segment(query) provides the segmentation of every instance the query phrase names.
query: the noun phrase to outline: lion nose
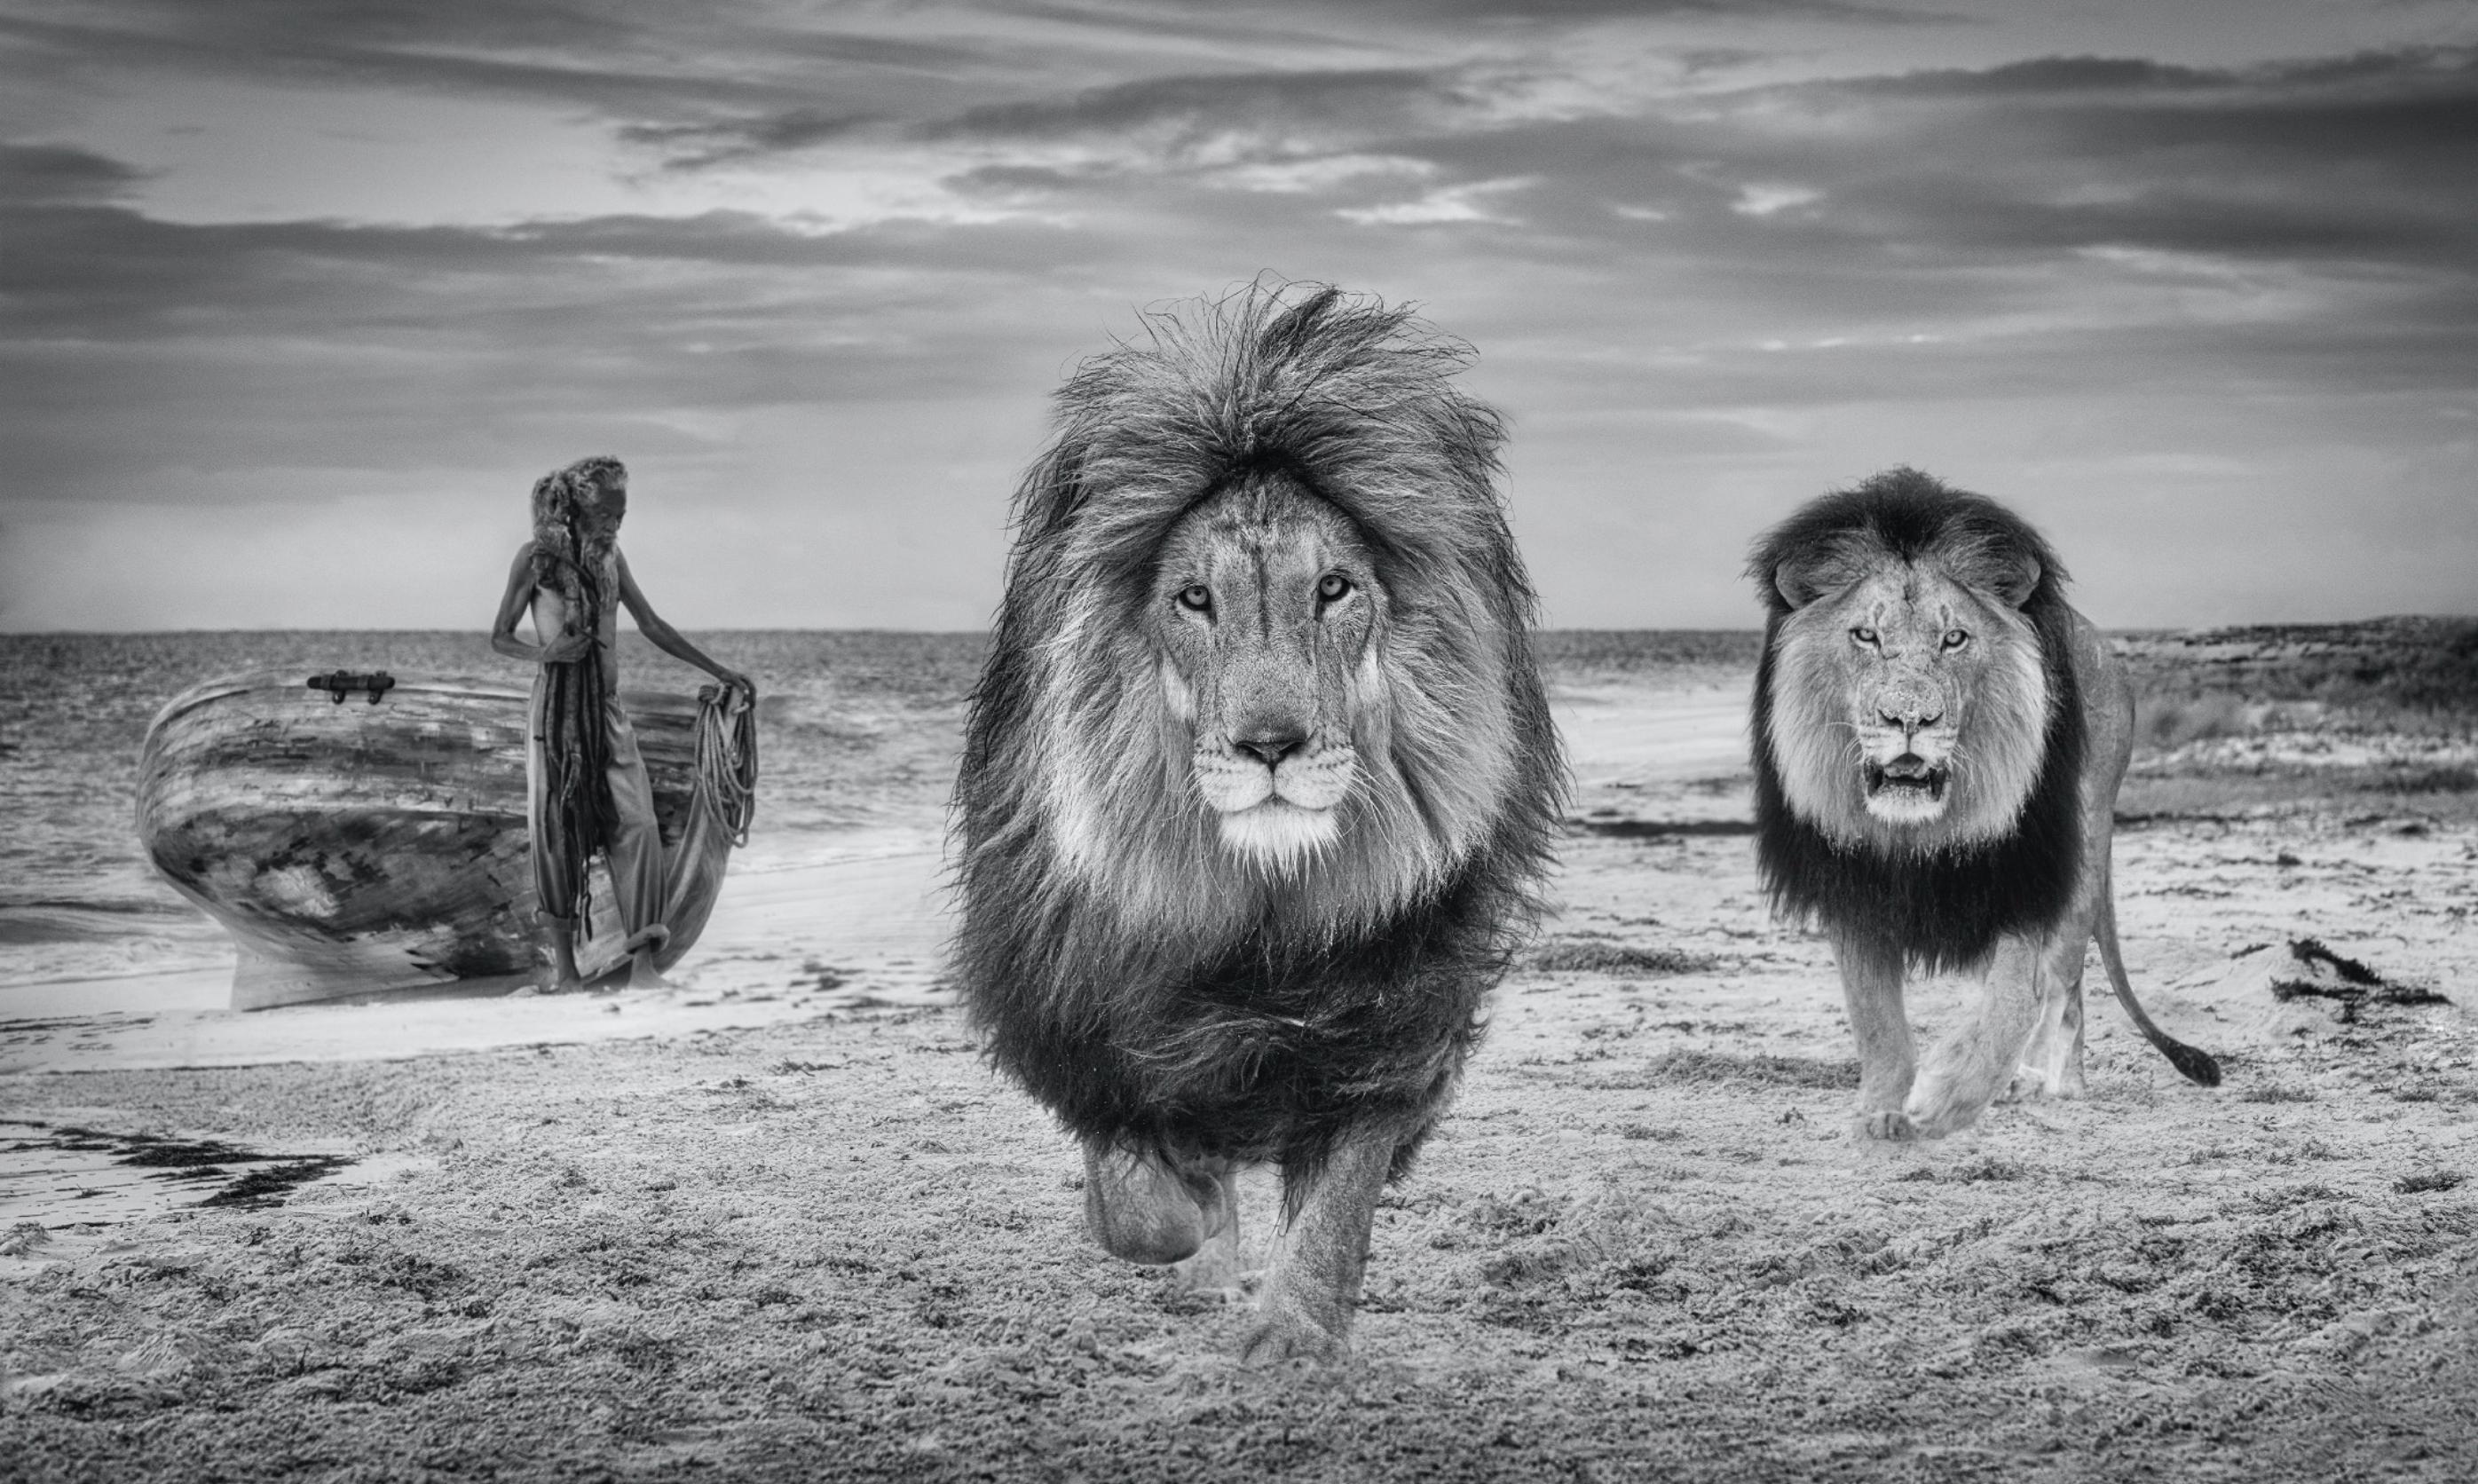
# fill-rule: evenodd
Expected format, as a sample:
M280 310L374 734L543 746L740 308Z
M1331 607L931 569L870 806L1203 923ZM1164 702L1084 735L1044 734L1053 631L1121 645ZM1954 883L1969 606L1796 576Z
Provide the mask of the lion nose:
M1303 745L1306 740L1305 730L1293 723L1268 723L1252 727L1233 737L1234 745L1261 760L1269 767L1276 767L1286 757Z
M1923 707L1903 707L1897 712L1880 709L1880 722L1885 726L1902 729L1906 732L1915 732L1935 725L1941 718L1941 712L1927 713Z

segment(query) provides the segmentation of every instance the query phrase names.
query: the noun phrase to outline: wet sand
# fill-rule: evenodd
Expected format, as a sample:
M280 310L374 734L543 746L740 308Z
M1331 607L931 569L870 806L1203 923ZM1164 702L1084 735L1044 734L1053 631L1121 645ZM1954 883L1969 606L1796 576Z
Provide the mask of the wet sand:
M66 1128L220 1139L256 1154L341 1162L269 1205L120 1205L115 1221L30 1220L0 1250L0 1450L32 1478L589 1477L2296 1478L2470 1476L2478 1242L2478 827L2405 804L2154 817L2118 835L2121 926L2136 985L2169 1030L2221 1055L2229 1080L2214 1092L2183 1083L2104 998L2092 1000L2088 1099L1998 1106L1977 1130L1924 1147L1866 1145L1845 1127L1855 1067L1825 946L1768 919L1746 838L1742 688L1572 684L1559 699L1580 784L1552 921L1497 998L1492 1030L1438 1139L1379 1212L1353 1365L1318 1377L1239 1371L1228 1360L1244 1318L1102 1255L1082 1237L1075 1156L1035 1105L989 1074L935 985L937 838L928 824L880 831L839 861L754 855L741 864L705 942L668 994L421 1001L232 1015L196 1003L0 1025L0 1111L27 1137ZM2276 996L2290 942L2312 936L2410 994ZM1924 1033L1954 1023L1968 987L1939 980L1911 999ZM1247 1189L1256 1241L1274 1192L1258 1177Z

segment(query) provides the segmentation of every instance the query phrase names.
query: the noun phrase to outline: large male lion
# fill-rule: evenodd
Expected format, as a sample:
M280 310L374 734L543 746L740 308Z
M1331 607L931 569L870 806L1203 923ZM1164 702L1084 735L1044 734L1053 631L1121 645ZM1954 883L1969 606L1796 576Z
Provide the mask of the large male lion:
M1244 1355L1319 1361L1342 1353L1380 1187L1403 1173L1441 1113L1480 1029L1479 1009L1534 909L1564 776L1529 639L1534 602L1493 486L1500 422L1448 382L1470 353L1371 299L1264 286L1148 315L1148 337L1083 363L1058 394L1060 433L1016 496L1017 536L994 647L973 702L957 794L962 914L954 968L994 1060L1054 1111L1084 1147L1087 1222L1105 1249L1142 1264L1180 1264L1191 1286L1230 1290L1239 1282L1235 1170L1278 1163L1284 1218Z
M2082 973L2094 932L2111 986L2137 1027L2190 1080L2212 1087L2221 1077L2214 1059L2163 1034L2141 1009L2127 979L2116 936L2111 886L2111 808L2132 749L2133 699L2128 678L2101 634L2062 599L2063 567L2037 533L1998 504L1904 467L1813 501L1757 541L1750 569L1770 610L1752 712L1760 870L1780 909L1819 922L1833 942L1861 1066L1859 1120L1873 1138L1938 1137L1971 1123L1999 1094L2079 1095L2084 1092ZM1969 968L1985 976L1977 1019L1944 1038L1918 1067L1902 1001L1905 973Z

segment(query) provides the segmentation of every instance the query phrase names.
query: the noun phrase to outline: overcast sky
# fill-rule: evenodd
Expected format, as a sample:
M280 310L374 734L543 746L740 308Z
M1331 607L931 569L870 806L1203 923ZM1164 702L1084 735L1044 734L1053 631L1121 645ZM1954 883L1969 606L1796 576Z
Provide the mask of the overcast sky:
M1136 330L1138 309L1275 273L1407 300L1479 352L1468 385L1509 415L1512 515L1555 625L1752 627L1761 616L1738 571L1751 536L1803 499L1903 462L2015 504L2048 531L2100 623L2149 626L2478 610L2478 6L2374 0L1273 0L662 5L583 0L0 0L0 628L486 627L538 474L591 452L619 454L634 474L625 548L657 607L681 626L980 627L996 603L1008 494L1045 436L1048 395L1075 361Z

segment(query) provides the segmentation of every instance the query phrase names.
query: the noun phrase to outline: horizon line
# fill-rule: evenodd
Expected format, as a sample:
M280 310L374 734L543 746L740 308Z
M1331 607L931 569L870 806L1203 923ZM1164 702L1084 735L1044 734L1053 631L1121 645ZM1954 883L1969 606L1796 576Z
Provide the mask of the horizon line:
M467 635L487 639L491 631L482 628L368 627L302 625L277 625L257 627L123 629L0 629L0 639L138 638L182 635L339 634ZM2114 634L2207 633L2225 630L2325 628L2364 628L2411 621L2478 621L2478 612L2468 613L2404 613L2351 619L2301 619L2244 621L2175 626L2133 626L2103 628L2103 632ZM715 635L788 634L876 634L920 636L988 637L991 628L904 628L864 625L818 625L814 626L679 626L682 633ZM1541 626L1531 630L1537 634L1762 634L1764 626ZM624 626L620 632L642 636L642 630Z

